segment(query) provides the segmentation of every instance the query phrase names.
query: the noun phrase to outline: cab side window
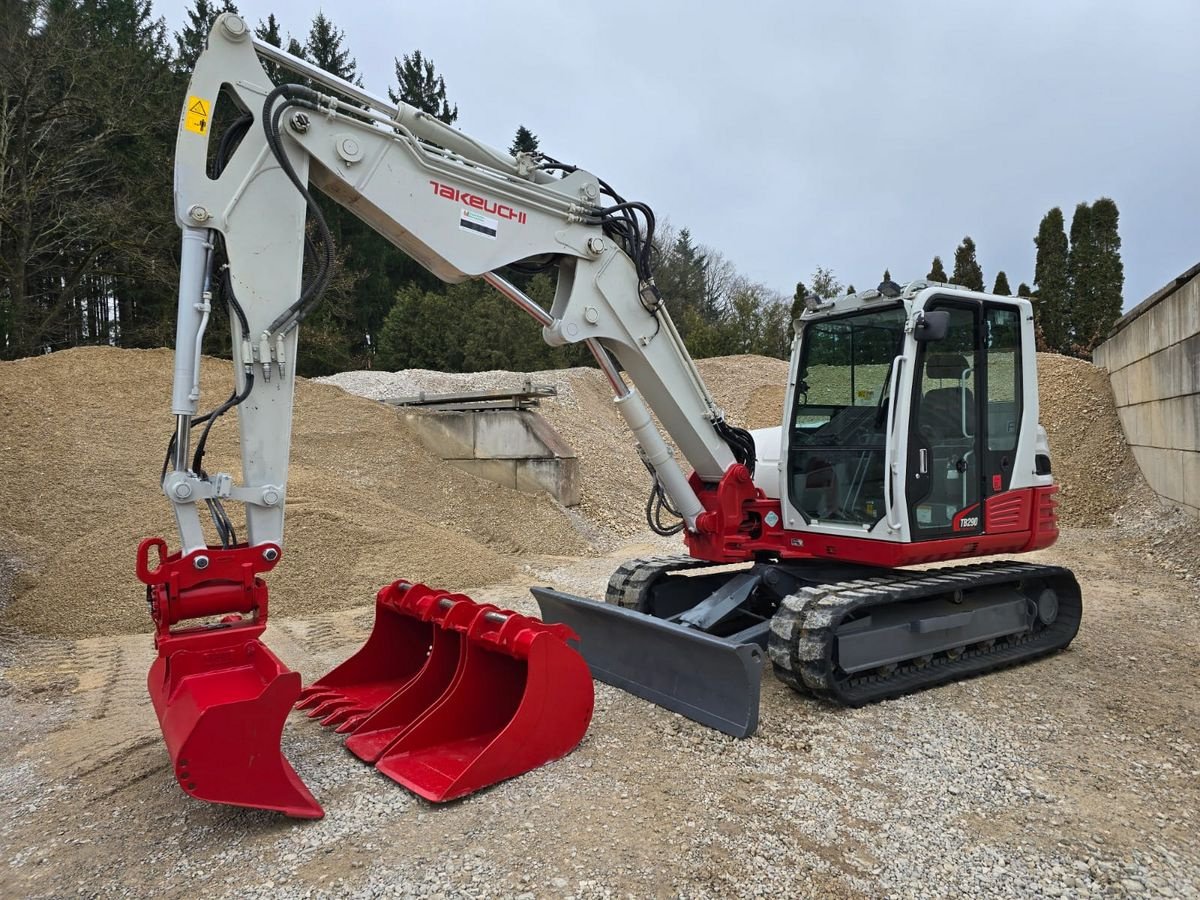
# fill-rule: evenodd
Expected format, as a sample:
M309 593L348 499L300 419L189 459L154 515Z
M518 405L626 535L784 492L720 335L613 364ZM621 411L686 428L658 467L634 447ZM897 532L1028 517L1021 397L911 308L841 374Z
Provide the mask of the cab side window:
M987 447L989 451L1010 453L1016 450L1022 413L1022 396L1020 326L1018 310L992 307L987 310L985 322L985 350L987 357Z

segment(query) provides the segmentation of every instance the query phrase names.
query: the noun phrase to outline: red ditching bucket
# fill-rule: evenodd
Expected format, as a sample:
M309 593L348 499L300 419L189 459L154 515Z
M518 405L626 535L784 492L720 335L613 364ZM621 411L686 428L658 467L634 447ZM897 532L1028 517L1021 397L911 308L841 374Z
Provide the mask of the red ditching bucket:
M571 629L477 603L464 596L398 581L378 592L375 629L358 654L314 684L310 691L336 690L359 708L386 683L398 686L357 724L346 745L351 751L415 793L435 803L452 800L564 756L580 743L590 721L594 702L592 677L583 658L566 642L579 640ZM393 650L381 636L405 632L398 620L413 620L408 629L415 634L423 624L432 630L428 651L417 658L415 666L391 659L397 652L411 652L412 643ZM352 672L364 673L358 685L350 682Z
M178 552L168 556L164 540L150 537L138 546L137 575L147 586L147 596L156 626L155 644L159 653L149 672L148 687L179 785L190 795L211 802L277 811L293 817L320 818L324 812L280 751L283 723L300 692L300 674L291 671L259 640L266 626L266 584L255 574L272 568L281 555L277 545L207 549L183 557ZM219 622L172 630L179 621L223 615ZM150 549L157 549L158 566L150 569Z
M324 726L335 727L340 734L352 731L378 707L418 673L430 652L434 637L434 625L425 617L396 614L393 605L381 603L377 594L375 623L367 642L351 657L301 692L297 709L307 709L310 718L319 718ZM425 599L435 593L421 585L416 594L407 599L409 604ZM396 591L408 595L413 586L399 581Z

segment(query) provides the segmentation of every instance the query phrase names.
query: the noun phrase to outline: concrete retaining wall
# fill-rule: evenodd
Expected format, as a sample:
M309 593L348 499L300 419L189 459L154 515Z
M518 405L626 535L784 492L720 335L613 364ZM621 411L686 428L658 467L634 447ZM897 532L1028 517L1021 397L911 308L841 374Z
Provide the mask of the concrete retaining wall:
M1200 518L1200 268L1198 264L1123 316L1108 340L1094 351L1094 362L1108 369L1124 433L1147 481L1164 501L1180 506Z
M532 492L547 491L565 506L577 506L580 501L580 481L578 460L574 452L542 416L530 411L505 409L500 410L444 411L402 411L401 414L426 446L444 460L467 472L517 490Z

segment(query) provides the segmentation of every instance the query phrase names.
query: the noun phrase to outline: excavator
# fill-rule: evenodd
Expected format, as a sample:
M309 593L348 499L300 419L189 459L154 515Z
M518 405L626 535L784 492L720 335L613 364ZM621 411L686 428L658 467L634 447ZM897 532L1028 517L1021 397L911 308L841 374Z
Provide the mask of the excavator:
M179 120L173 198L182 240L172 397L174 424L160 483L174 511L181 547L150 537L138 547L137 574L145 584L158 648L148 686L180 786L199 799L313 818L323 811L279 749L284 721L296 705L346 736L348 749L428 800L447 801L562 757L579 743L590 722L594 677L736 737L756 732L761 676L767 665L785 685L835 704L859 706L1040 657L1068 646L1080 625L1082 594L1070 570L1023 562L962 560L1040 550L1056 541L1055 492L1046 433L1040 424L1031 302L922 280L807 302L799 318L780 426L749 432L730 423L702 380L654 282L654 213L585 170L541 154L499 152L404 102L389 102L255 38L242 18L229 12L218 17L194 69ZM401 579L379 591L374 628L361 650L309 687L265 646L268 571L281 561L298 328L315 307L333 272L335 248L313 189L349 210L445 283L481 278L539 324L549 345L583 344L594 357L651 477L646 521L659 535L682 535L680 555L629 561L613 573L603 602L535 586L540 620ZM200 414L201 346L218 291L229 311L235 384L229 397ZM241 478L204 469L205 446L214 423L235 408L240 426ZM547 310L498 272L555 271L558 287ZM224 503L245 505L245 533L240 540Z

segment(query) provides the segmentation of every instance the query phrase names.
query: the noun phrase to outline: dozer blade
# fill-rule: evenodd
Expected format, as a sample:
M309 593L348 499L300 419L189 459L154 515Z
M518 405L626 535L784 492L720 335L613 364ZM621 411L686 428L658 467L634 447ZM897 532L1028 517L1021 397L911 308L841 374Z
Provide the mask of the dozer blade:
M739 739L750 736L757 729L762 668L764 662L763 651L756 643L737 643L628 609L544 588L531 588L545 621L563 623L581 636L581 652L595 678Z
M394 780L432 802L450 801L568 754L583 739L594 707L593 684L585 661L568 643L578 638L567 628L477 603L464 596L399 581L379 591L375 629L360 652L306 690L304 702L340 700L355 710L337 730L352 730L346 748ZM409 640L417 633L429 635L428 640Z

